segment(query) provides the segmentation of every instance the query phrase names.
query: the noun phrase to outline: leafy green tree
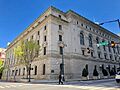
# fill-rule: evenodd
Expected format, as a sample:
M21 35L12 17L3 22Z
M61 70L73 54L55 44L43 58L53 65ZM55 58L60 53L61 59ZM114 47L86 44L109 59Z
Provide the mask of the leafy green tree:
M27 72L27 79L29 74L30 74L31 64L33 60L37 57L38 57L39 51L40 51L40 47L37 43L37 42L32 39L28 40L30 41L21 41L19 45L14 49L14 54L17 60L17 64L22 64L26 66Z
M1 58L0 60L0 79L2 75L2 73L4 68L3 67L3 62Z

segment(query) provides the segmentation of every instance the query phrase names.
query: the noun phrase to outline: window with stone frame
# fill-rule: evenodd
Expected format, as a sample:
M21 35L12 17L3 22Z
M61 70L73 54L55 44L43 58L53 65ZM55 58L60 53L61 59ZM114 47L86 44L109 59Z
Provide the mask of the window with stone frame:
M19 71L18 75L20 75L21 71L20 67L19 69Z
M91 51L91 57L94 57L94 53L95 52Z
M40 31L39 32L38 30L37 35L40 35Z
M99 37L96 37L96 43L99 44ZM100 49L100 47L96 47L99 49Z
M59 47L60 51L61 56L63 53L63 47Z
M35 73L33 74L37 75L37 66L35 66Z
M104 58L107 59L107 53L104 53Z
M59 30L62 30L62 25L59 25Z
M37 44L39 45L39 40L37 40Z
M44 55L46 55L46 47L44 47Z
M106 47L107 46L103 45L103 50L106 51ZM102 40L102 42L105 42L105 40Z
M48 29L47 28L46 24L44 27L44 30Z
M43 64L43 75L45 75L45 64Z
M111 52L111 46L109 44L108 47L109 52ZM109 41L108 43L110 43Z
M89 47L93 47L92 39L92 35L90 33L88 38L89 40Z
M82 51L82 55L85 55L85 50L80 50Z
M80 32L80 44L83 45L84 45L84 36L83 32Z
M101 52L98 52L98 58L101 58Z
M115 61L117 61L117 56L115 54L114 58L115 56Z
M110 56L110 60L113 60L113 58L111 54L108 56Z
M59 41L62 41L62 35L59 35Z
M44 41L46 41L46 37L47 38L45 34L44 39Z

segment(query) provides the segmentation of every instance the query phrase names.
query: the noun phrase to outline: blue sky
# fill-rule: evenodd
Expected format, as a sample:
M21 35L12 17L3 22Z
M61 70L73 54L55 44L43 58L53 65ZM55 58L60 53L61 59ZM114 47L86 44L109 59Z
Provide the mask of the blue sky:
M83 16L94 22L101 22L113 20L118 19L120 19L120 0L0 0L0 47L6 48L7 46L7 42L11 42L22 32L40 15L50 6L53 6L65 12L70 9L71 9ZM120 33L120 30L116 21L112 23L104 24L103 27L104 27L115 33Z

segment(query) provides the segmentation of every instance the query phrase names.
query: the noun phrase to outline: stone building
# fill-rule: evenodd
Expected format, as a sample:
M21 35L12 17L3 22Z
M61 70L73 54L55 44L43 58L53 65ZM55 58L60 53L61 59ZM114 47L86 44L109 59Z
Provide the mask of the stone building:
M4 71L3 75L3 79L7 79L12 80L15 74L16 79L19 80L26 77L26 70L25 66L21 65L16 65L17 61L14 56L13 51L16 46L17 46L21 39L28 40L32 37L33 39L37 41L40 46L42 46L42 50L39 52L39 56L31 63L33 70L31 70L31 77L35 79L58 79L58 76L60 72L60 65L62 62L62 51L63 53L64 65L64 69L65 79L80 79L82 78L82 74L83 68L87 65L89 73L89 78L92 79L93 77L93 71L96 64L97 71L99 72L99 76L101 79L103 75L100 67L104 67L108 71L107 69L108 67L116 69L119 65L120 61L120 45L116 45L115 49L109 46L103 46L97 47L97 43L104 41L109 42L113 41L116 42L120 42L120 37L113 33L98 25L82 16L71 10L64 12L56 8L51 6L41 15L23 32L8 46L6 53L6 66L9 66L9 70L7 67ZM90 53L86 52L88 47L90 49Z

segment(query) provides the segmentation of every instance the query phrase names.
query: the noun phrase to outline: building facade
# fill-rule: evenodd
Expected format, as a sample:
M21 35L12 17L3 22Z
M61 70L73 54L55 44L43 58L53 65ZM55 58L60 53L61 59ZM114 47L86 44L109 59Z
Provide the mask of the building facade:
M87 65L89 73L89 78L92 79L93 77L93 71L95 66L97 67L96 68L99 73L99 78L102 78L103 76L101 69L101 67L104 67L108 72L107 67L118 69L116 68L119 67L120 59L120 46L119 44L114 48L107 46L103 46L97 47L97 43L104 41L109 42L113 41L118 42L120 42L120 37L115 34L96 24L82 16L71 10L64 12L56 8L51 6L41 15L23 32L8 46L6 53L6 62L5 60L6 65L5 66L6 68L3 73L3 79L6 79L13 80L15 76L17 80L19 80L26 77L26 69L24 65L19 65L18 66L17 61L14 55L14 48L18 45L21 40L29 40L31 37L38 42L38 43L42 48L43 49L39 52L39 56L31 63L33 70L31 70L31 77L35 79L58 79L58 75L60 74L60 65L62 62L62 55L63 53L64 65L64 69L65 79L82 79L82 72L86 65ZM90 49L90 53L86 52L88 47Z

